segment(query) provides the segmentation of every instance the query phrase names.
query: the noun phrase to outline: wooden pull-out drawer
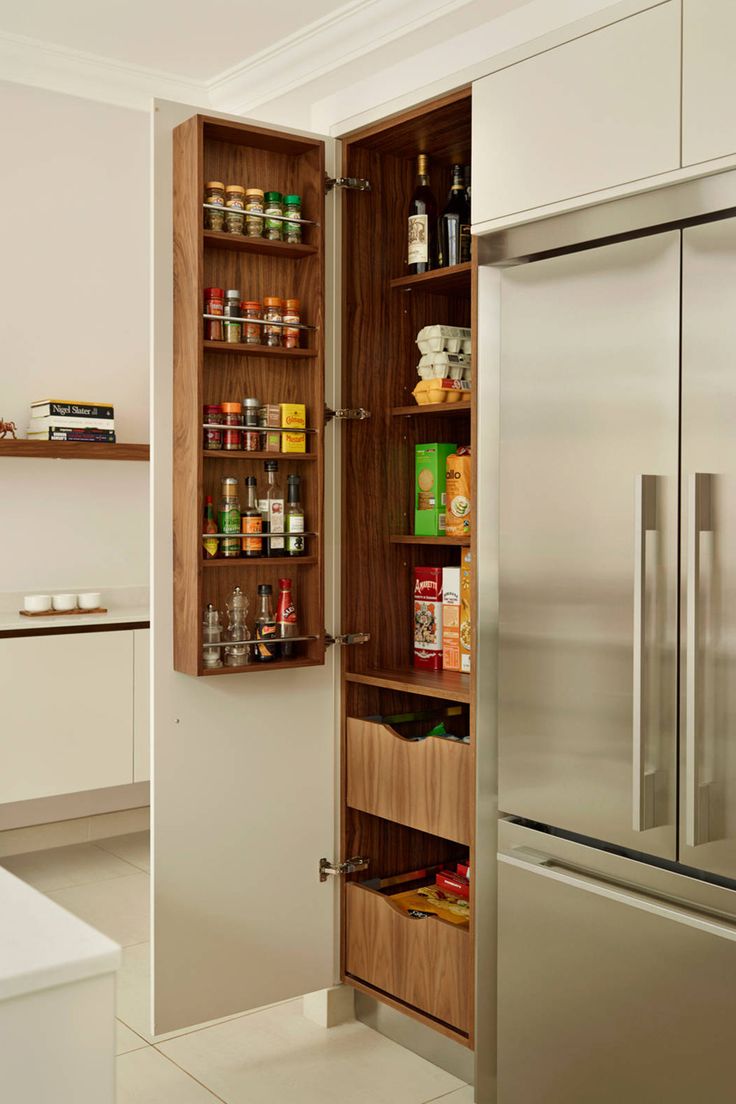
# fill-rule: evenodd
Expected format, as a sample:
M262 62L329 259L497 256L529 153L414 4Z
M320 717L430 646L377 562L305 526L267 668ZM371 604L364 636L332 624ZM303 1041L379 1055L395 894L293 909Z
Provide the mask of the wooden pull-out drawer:
M469 1001L471 968L471 941L468 928L435 917L413 918L393 904L390 897L353 881L346 886L346 972L360 980L464 1033L469 1033L470 1017Z
M389 725L349 717L347 724L347 804L356 809L447 839L469 844L472 838L471 816L472 776L471 749L469 745L439 737L429 737L421 741L407 740Z

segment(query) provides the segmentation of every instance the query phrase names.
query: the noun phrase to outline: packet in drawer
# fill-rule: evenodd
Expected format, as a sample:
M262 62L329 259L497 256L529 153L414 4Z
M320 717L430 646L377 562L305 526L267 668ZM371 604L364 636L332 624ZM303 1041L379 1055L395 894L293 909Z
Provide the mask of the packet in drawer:
M457 446L452 444L435 442L415 445L415 497L414 534L422 536L439 536L445 534L445 490L447 458L456 450Z
M421 669L437 671L442 669L442 567L414 567L414 666Z
M464 550L461 565L460 590L460 651L461 671L469 673L471 669L471 556L470 550Z
M471 488L472 463L470 448L462 446L446 458L446 524L445 531L448 536L468 536L471 531L472 497Z

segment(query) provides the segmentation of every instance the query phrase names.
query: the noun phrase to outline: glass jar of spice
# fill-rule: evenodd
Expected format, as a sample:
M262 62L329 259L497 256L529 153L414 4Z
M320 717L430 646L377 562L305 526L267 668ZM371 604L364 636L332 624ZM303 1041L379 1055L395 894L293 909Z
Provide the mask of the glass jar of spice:
M283 212L286 217L290 216L296 219L301 219L301 196L293 194L289 194L283 196ZM293 244L301 243L302 239L302 227L300 222L293 222L287 221L283 223L283 240Z
M282 194L276 191L270 191L265 193L265 237L269 240L279 241L282 240L282 228L283 224L280 217L275 219L270 217L274 215L279 216L283 215Z
M282 300L277 297L264 297L264 320L268 323L279 323L276 325L266 325L263 327L264 333L264 344L271 347L282 346L282 327L280 324L283 320L283 309Z
M242 301L240 305L243 319L243 341L247 344L263 344L262 334L263 326L255 323L248 324L247 319L262 319L262 306L260 301Z
M245 208L245 189L239 185L227 185L225 192L225 228L228 233L243 234L245 218L244 212Z
M227 343L240 343L242 335L242 324L240 320L240 291L237 289L231 289L226 292L224 311L224 338Z
M205 450L222 450L223 444L223 429L213 428L217 425L222 425L223 421L222 407L218 404L208 404L203 407L204 436L203 445Z
M240 402L222 402L222 408L224 429L223 434L223 450L240 450L242 446L242 408Z
M283 332L283 345L287 348L298 348L300 344L300 331L299 327L300 319L300 300L294 298L285 300L283 319L284 323Z
M244 426L243 435L243 449L246 451L255 451L259 450L260 444L260 434L258 431L258 414L260 407L260 399L252 397L247 397L242 400L243 412L243 422Z
M264 193L261 189L249 188L246 192L246 201L245 205L246 213L246 234L250 237L260 237L263 235L264 223L263 217L264 209Z
M225 201L225 187L223 183L218 181L209 181L205 187L205 203L210 206L204 210L204 223L205 229L219 231L223 231L225 219L224 209ZM218 210L210 209L217 206Z
M224 316L224 289L213 287L204 289L204 311L205 315ZM204 334L205 340L218 341L223 341L223 325L221 320L216 319L205 319L204 326Z

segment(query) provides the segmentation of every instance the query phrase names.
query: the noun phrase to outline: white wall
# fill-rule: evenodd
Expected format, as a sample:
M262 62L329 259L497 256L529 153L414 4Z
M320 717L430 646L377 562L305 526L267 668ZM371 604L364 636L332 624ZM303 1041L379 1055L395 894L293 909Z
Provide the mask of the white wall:
M0 177L0 302L0 418L16 421L21 435L25 435L30 401L51 396L115 403L118 441L141 442L149 439L149 114L17 84L0 82L0 144L3 167ZM0 591L145 585L148 581L148 464L20 459L2 457L0 465Z

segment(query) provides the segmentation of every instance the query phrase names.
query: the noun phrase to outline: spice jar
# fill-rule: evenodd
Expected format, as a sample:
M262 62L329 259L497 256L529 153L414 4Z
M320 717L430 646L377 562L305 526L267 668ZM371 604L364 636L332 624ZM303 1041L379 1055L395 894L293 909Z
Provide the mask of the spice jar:
M282 222L280 217L275 219L268 217L274 215L279 216L283 215L282 194L276 191L270 191L265 193L265 237L269 240L273 240L278 241L282 240Z
M280 323L283 321L282 300L276 297L264 297L264 319L267 323L272 322ZM282 345L282 329L281 325L264 325L264 344L268 346L274 347Z
M248 324L245 320L242 327L243 331L243 341L247 344L262 344L262 325L258 324ZM262 319L262 304L258 301L242 301L240 305L243 319Z
M240 319L240 292L237 288L226 291L224 310L224 338L227 343L240 343L242 335L242 325ZM232 321L229 319L236 319L239 321Z
M203 420L205 427L203 431L204 435L203 447L207 450L222 450L223 444L223 433L222 429L213 428L214 425L223 425L223 416L220 404L210 404L203 407Z
M300 343L300 329L298 328L300 321L300 300L294 298L285 300L283 318L285 324L283 328L283 346L289 348L298 348Z
M260 446L260 434L258 430L258 414L260 407L260 399L252 397L247 397L242 400L243 414L243 449L246 451L258 451Z
M223 450L240 450L242 441L242 408L239 402L222 403L223 423L225 427L223 434Z
M210 181L205 186L205 203L221 209L215 210L205 208L204 215L204 223L205 229L219 231L223 231L225 218L224 210L225 200L225 187L223 183L218 181Z
M215 315L222 316L224 312L224 289L214 287L204 289L204 315ZM207 341L223 341L223 323L218 319L205 319L204 330L204 336Z
M242 234L244 229L245 189L239 185L227 185L225 192L225 227L228 233Z
M291 194L283 196L283 212L286 217L291 216L296 219L301 219L301 199L300 195ZM283 223L283 240L293 244L301 243L302 239L302 230L301 223L287 221Z
M245 207L246 213L246 234L250 237L260 237L263 235L264 223L263 217L264 209L264 192L260 189L251 188L247 190Z

